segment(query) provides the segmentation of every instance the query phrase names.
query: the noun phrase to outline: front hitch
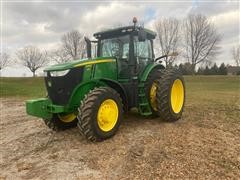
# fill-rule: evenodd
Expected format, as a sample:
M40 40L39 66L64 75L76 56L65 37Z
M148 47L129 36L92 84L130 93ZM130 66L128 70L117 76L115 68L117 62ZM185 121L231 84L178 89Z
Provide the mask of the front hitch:
M46 119L48 119L52 118L53 114L60 113L66 112L65 111L65 107L63 106L51 104L53 103L47 98L38 98L40 99L35 99L26 101L26 110L27 114L38 117Z

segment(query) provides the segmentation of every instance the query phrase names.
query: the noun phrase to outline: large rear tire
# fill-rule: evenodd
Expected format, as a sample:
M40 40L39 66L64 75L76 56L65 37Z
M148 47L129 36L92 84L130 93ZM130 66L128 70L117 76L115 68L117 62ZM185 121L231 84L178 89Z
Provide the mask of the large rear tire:
M162 69L154 69L149 75L146 81L145 86L145 92L148 100L150 104L151 109L153 114L152 115L153 117L157 117L158 116L157 103L156 96L157 98L157 82L161 77L162 72L161 74Z
M160 118L166 121L175 121L181 118L184 106L185 100L185 86L183 77L179 71L175 69L166 69L162 71L161 77L157 82L157 106L158 114Z
M101 141L108 138L112 137L117 131L119 127L122 120L123 110L122 100L117 92L111 88L107 87L99 87L101 88L96 88L88 93L83 100L79 108L79 113L77 117L79 122L77 124L79 128L81 134L91 141Z

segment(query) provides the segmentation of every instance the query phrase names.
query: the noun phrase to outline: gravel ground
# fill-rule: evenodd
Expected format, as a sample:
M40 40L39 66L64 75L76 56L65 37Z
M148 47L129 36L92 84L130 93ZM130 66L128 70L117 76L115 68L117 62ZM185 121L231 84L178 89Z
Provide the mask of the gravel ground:
M182 119L174 123L169 123L163 122L157 119L146 119L133 112L125 116L124 120L117 134L112 138L103 142L97 143L92 143L85 140L79 133L77 128L72 129L56 133L48 129L41 120L30 116L26 115L23 101L10 98L1 98L0 147L1 158L0 161L0 179L240 179L240 130L239 109L231 109L231 107L221 106L216 107L208 106L203 106L198 109L196 105L187 103L185 109Z

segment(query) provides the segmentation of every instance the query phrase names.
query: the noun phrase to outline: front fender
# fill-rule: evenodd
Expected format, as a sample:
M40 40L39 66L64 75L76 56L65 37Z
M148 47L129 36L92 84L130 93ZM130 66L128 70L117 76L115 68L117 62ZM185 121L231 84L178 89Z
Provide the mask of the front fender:
M92 80L85 82L78 85L74 90L72 94L68 103L68 108L73 110L73 111L77 109L79 106L81 101L84 99L85 95L89 93L89 91L94 89L96 87L105 86L107 85L103 82L98 80Z
M127 94L124 88L121 84L114 80L105 78L103 78L99 80L102 81L102 82L116 91L117 91L120 96L122 100L122 102L124 106L123 106L125 111L129 110L128 109L128 101Z

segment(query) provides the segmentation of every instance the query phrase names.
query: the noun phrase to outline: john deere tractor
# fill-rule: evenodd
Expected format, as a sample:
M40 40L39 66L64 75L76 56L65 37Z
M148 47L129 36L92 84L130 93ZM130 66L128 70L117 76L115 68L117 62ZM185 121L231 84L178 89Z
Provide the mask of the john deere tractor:
M85 37L87 45L87 59L78 60L67 63L54 65L49 67L44 70L45 76L45 83L48 95L44 98L29 100L26 103L27 114L42 118L47 126L54 130L63 130L77 125L81 134L91 141L100 141L113 136L117 131L123 119L123 113L128 111L132 108L137 108L139 113L143 116L157 117L165 121L175 121L180 119L183 111L185 96L185 90L183 77L177 70L165 68L161 63L160 59L169 56L169 54L155 58L153 48L153 41L157 34L152 31L136 25L136 18L134 18L134 25L109 30L95 33L94 37L98 40L92 41ZM91 47L92 43L97 43L97 57L91 58Z

